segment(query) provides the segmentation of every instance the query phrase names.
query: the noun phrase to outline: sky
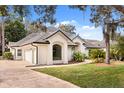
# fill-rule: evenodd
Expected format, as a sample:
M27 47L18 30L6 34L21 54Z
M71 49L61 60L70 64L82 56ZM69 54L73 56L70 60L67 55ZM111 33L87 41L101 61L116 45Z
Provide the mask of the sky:
M91 23L89 19L90 19L90 8L89 8L84 12L77 9L71 9L67 6L59 6L57 9L55 16L55 17L57 20L57 24L71 24L75 26L76 27L76 31L74 31L82 37L82 38L86 39L101 40L103 39L103 36L101 27L95 28L94 24Z
M94 24L91 23L89 19L90 19L90 8L86 8L88 9L84 12L77 9L72 9L67 6L63 5L59 5L57 8L55 16L57 23L56 21L56 26L60 24L70 24L75 26L76 27L76 31L74 31L82 37L82 38L87 39L99 40L103 40L103 36L101 27L99 27L95 28ZM38 17L33 13L32 13L33 17L32 19L34 20Z

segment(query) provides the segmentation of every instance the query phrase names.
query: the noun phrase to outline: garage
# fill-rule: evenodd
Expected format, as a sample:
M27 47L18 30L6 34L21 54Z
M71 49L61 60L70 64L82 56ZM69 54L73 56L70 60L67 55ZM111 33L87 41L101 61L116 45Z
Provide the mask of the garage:
M26 50L25 53L25 61L32 63L33 63L32 52L31 48L30 50Z

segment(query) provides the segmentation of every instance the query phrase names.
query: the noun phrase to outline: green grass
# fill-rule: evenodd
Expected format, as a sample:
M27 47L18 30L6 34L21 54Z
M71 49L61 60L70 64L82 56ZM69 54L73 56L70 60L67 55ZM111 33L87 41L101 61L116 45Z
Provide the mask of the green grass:
M120 87L118 88L124 87L124 64L112 66L96 66L96 64L87 64L83 65L83 64L81 65L70 66L62 67L57 67L47 68L33 69L36 71L42 72L56 77L67 81L72 83L78 86L85 88L106 88L110 87L108 88Z

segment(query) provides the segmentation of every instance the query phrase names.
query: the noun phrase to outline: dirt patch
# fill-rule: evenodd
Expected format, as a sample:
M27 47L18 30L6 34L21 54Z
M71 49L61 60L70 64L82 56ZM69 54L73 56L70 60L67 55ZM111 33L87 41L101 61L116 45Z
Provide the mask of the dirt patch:
M113 62L113 64L118 65L124 65L124 61L115 61L117 62Z
M111 66L115 66L115 64L111 64L101 63L96 63L96 66L107 67Z
M124 61L115 61L113 62L109 63L111 64L101 63L96 63L96 66L105 66L103 67L107 66L106 67L112 66L123 65L124 65Z

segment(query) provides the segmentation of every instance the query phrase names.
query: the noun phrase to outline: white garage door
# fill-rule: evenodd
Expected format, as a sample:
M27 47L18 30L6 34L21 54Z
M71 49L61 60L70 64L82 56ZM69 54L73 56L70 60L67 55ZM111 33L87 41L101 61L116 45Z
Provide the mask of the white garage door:
M33 62L32 59L32 50L26 50L25 53L25 61L27 61L31 63Z

